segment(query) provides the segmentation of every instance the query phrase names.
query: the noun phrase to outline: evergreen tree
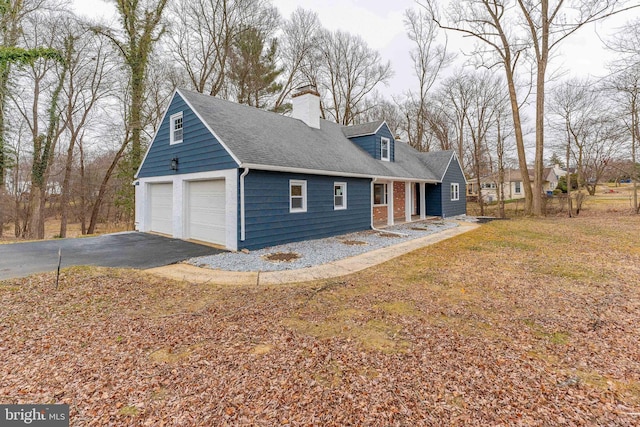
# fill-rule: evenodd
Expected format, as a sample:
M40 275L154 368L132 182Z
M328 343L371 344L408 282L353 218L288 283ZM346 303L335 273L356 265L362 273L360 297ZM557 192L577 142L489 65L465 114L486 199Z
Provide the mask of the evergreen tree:
M553 152L552 155L549 160L549 165L553 167L554 165L558 165L562 168L565 168L565 164L564 162L557 153Z
M230 79L235 86L237 102L261 108L266 108L270 97L282 89L282 85L275 81L282 71L276 65L277 39L268 40L260 29L253 27L249 27L239 35L234 44L231 56L231 62Z

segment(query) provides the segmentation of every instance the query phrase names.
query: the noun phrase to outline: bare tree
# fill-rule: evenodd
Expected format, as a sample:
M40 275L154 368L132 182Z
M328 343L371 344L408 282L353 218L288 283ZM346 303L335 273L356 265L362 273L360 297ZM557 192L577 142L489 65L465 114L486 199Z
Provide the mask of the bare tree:
M66 47L65 60L69 68L66 81L62 90L65 105L64 120L68 142L64 167L64 175L61 186L60 209L60 237L66 237L70 200L71 202L75 154L91 122L92 116L99 105L100 101L109 95L115 86L113 77L116 73L116 64L109 57L114 52L106 47L101 38L95 36L92 32L88 31L73 19L69 19L66 23L64 30L69 41Z
M471 143L471 153L472 165L478 189L478 202L480 206L480 214L484 216L484 208L485 202L483 198L481 180L483 176L487 176L491 171L491 164L488 146L488 137L490 129L496 124L496 117L500 107L499 103L501 98L500 87L503 83L494 77L488 70L481 73L467 74L466 80L471 88L471 101L468 111L464 116L466 121Z
M2 51L11 51L18 47L23 30L23 26L25 18L42 8L46 0L1 0L0 5L0 45ZM8 161L8 145L6 141L6 109L10 94L10 79L12 63L16 62L4 57L0 62L0 198L5 199L5 178L7 169L10 165ZM0 207L0 236L2 236L7 210L7 204L3 203Z
M471 107L473 98L472 93L472 86L467 78L467 74L461 70L457 70L454 74L443 81L439 92L438 97L442 99L441 103L444 106L455 133L455 143L457 150L459 159L464 170L467 169L465 136L466 132L467 116Z
M377 92L374 92L373 96L366 98L363 104L362 112L356 119L355 124L359 124L371 122L379 120L384 120L387 124L394 137L399 137L401 133L403 120L404 120L402 113L396 104L388 100L383 96Z
M499 218L506 218L505 205L505 193L504 189L505 185L505 161L506 149L505 144L506 136L506 132L504 132L504 119L507 115L507 110L506 105L502 105L502 109L499 105L496 114L496 143L495 147L496 157L497 181L497 198L499 209Z
M144 101L146 90L150 57L156 44L165 31L165 26L163 22L163 14L168 0L114 0L121 29L115 29L97 25L92 27L95 32L106 37L112 42L124 61L128 75L127 120L126 139L118 150L114 159L103 180L103 185L92 210L88 233L93 234L98 221L98 215L107 184L112 174L125 152L126 148L130 145L130 150L127 162L128 174L131 180L142 159L142 150L143 134L146 121L144 115ZM131 198L125 204L133 206L133 191L128 191L126 197Z
M54 47L68 45L68 39L60 40L58 34L63 22L57 17L46 14L37 14L29 18L29 30L23 34L23 43L32 53L44 47L56 53L52 56L30 61L20 74L22 80L29 88L20 94L12 94L12 98L21 117L27 124L31 133L32 149L31 175L27 219L26 237L43 239L46 214L47 183L57 143L64 125L60 123L59 97L68 67L64 58L60 58Z
M638 184L640 177L637 166L638 160L638 148L640 144L640 19L627 23L609 45L609 48L618 54L618 58L610 65L611 75L605 84L616 100L620 100L618 104L621 109L622 120L630 137L630 154L633 167L630 173L633 183L633 206L636 213L640 213L640 205L638 195Z
M139 165L142 158L142 136L144 120L142 116L149 58L153 50L154 45L160 38L165 30L162 20L164 10L168 0L114 0L121 28L117 30L101 26L95 26L93 30L107 37L115 46L125 62L129 76L130 103L129 108L128 126L130 130L131 156L131 173L133 174Z
M568 216L573 217L573 202L571 196L572 183L569 167L571 163L574 148L584 144L584 140L589 132L590 126L599 113L599 108L596 104L596 94L589 89L590 82L572 79L564 82L555 88L550 103L550 110L558 117L559 121L555 126L560 134L564 134L567 170L566 178L567 182ZM577 214L581 206L577 203ZM580 155L577 161L582 162L582 158ZM580 202L582 198L578 198L575 202Z
M363 103L366 97L381 83L385 84L393 74L390 62L383 62L378 52L370 48L361 37L337 30L333 32L324 31L322 36L321 51L323 59L321 74L321 86L327 94L328 102L324 109L335 122L345 125L351 125L362 112Z
M429 144L424 141L429 128L437 133L442 143L444 137L441 117L430 117L432 112L428 106L428 95L442 69L451 63L453 56L447 53L445 45L437 43L438 27L434 21L422 10L407 9L405 13L404 23L409 39L414 43L410 53L413 64L413 70L417 78L418 84L417 91L409 91L407 96L408 101L403 104L407 110L406 115L407 122L406 127L410 145L423 151L428 151Z
M256 28L269 37L273 35L279 20L278 10L267 0L178 0L169 8L170 18L172 23L170 36L168 40L168 49L186 75L191 88L201 93L228 98L228 82L229 62L234 44L247 28Z
M279 61L283 70L282 75L283 79L282 88L274 106L276 111L285 111L290 108L284 102L294 89L305 84L316 83L309 80L310 70L318 68L319 48L319 35L322 28L317 13L299 8L292 13L291 18L283 23L281 40L279 52Z
M625 1L612 0L604 2L598 0L556 1L540 0L466 0L456 4L450 17L452 24L445 24L439 19L433 0L426 0L425 6L435 21L443 28L457 31L475 38L479 41L481 46L474 53L478 54L488 67L497 63L503 66L508 84L517 143L520 168L522 174L526 200L526 212L538 215L542 214L542 193L544 158L544 130L545 86L549 61L552 53L562 41L587 24L638 6L624 7ZM531 189L524 145L516 85L518 62L522 54L531 54L535 68L536 108L536 139L534 169L534 189ZM487 56L487 50L494 55Z
M587 81L581 81L573 79L563 83L556 88L551 104L551 109L559 119L557 127L565 134L568 154L567 163L574 162L578 176L578 186L587 190L588 194L594 195L597 185L604 173L610 160L614 158L620 146L623 128L613 113L613 109L601 108L607 103L607 99L603 96L603 92ZM576 214L580 211L582 198L580 194L576 194ZM569 192L571 187L569 170L567 173L567 186Z
M23 30L24 19L42 7L46 0L4 0L0 2L0 45L4 49L11 49L18 46ZM9 80L12 62L4 60L0 62L0 193L4 188L5 166L5 146L4 142L5 118L5 110L7 103L9 92Z

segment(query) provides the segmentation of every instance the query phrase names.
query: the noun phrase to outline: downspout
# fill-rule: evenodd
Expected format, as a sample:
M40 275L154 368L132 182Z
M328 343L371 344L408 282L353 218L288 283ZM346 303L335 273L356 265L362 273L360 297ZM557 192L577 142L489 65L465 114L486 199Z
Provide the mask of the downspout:
M382 231L377 229L374 226L374 197L374 186L378 179L374 177L371 182L370 189L371 193L370 201L371 205L370 224L372 230L377 231Z
M371 184L371 223L370 225L372 230L377 232L384 233L392 234L404 237L408 235L406 234L392 231L377 229L374 225L374 185L378 180L378 178L373 178Z
M247 166L243 172L240 176L240 235L240 240L245 242L245 182L244 178L246 177L250 170Z

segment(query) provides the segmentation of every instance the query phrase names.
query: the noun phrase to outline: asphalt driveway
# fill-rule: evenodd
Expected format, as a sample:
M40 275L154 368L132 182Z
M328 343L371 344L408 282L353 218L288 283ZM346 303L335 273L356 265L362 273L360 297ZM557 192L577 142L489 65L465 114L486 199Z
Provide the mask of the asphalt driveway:
M224 251L218 249L181 240L137 232L125 232L92 237L7 244L0 244L0 280L56 270L58 263L58 250L62 255L62 267L82 265L144 269L173 264L189 258L216 254Z

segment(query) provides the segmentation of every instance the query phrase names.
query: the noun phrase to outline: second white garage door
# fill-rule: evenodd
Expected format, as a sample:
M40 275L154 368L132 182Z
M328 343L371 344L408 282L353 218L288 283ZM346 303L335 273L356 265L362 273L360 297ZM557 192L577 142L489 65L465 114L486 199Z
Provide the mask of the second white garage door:
M150 198L150 217L151 221L150 228L151 231L157 232L169 235L173 235L173 183L156 183L149 186Z
M187 234L189 238L222 245L226 245L226 229L225 224L226 220L225 207L225 180L211 180L209 181L193 181L188 184L187 223Z

